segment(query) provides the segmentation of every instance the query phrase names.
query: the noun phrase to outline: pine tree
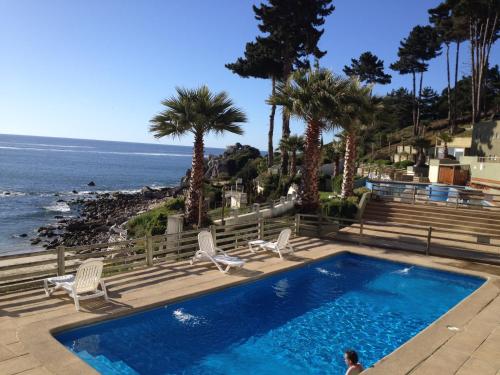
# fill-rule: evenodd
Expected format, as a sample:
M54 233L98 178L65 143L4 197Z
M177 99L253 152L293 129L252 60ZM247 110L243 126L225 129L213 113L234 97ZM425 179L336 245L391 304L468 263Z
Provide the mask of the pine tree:
M272 39L268 38L257 37L255 42L247 43L243 57L238 58L236 62L224 65L229 69L240 76L245 78L250 77L266 79L271 79L272 85L272 96L275 92L276 82L282 78L283 69L283 65L277 52L277 45ZM274 161L274 150L273 146L274 126L274 122L276 109L276 105L271 105L271 112L269 120L268 145L268 166L271 167Z
M357 76L361 82L364 82L368 84L375 84L377 83L385 85L390 83L392 77L384 72L384 62L375 55L370 52L365 52L360 55L359 59L351 59L351 66L344 66L343 72L350 77Z
M275 51L279 56L283 65L282 78L286 81L294 69L299 68L309 67L308 57L312 55L315 59L319 59L327 53L319 49L318 43L324 31L321 27L325 22L325 18L333 12L335 8L331 4L333 0L269 0L268 4L262 3L258 6L253 6L256 19L260 22L258 27L267 37L276 42L278 46ZM288 111L283 111L282 138L288 138L290 134L289 117ZM282 157L281 170L283 175L288 174L288 154L282 149Z
M423 85L423 76L428 67L428 61L440 55L440 41L436 32L431 26L415 26L410 33L408 37L401 42L398 53L399 60L391 65L391 69L398 71L402 74L412 74L413 83L412 88L412 94L414 99L413 112L413 118L414 136L420 133L420 102ZM420 73L418 96L416 90L416 75Z

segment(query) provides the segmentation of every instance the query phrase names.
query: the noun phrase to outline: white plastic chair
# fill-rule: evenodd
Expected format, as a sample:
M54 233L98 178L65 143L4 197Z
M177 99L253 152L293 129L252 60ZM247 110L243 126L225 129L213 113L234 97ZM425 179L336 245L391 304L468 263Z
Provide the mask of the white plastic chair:
M280 258L283 259L283 254L288 253L292 253L293 255L294 250L292 246L290 245L289 240L292 232L290 228L286 228L281 231L276 242L271 242L260 240L251 241L248 243L250 249L252 253L255 253L256 248L254 246L258 247L265 250L269 250L279 254Z
M231 267L236 267L240 268L244 266L245 261L237 257L228 256L222 249L215 247L211 233L207 231L202 231L198 234L198 238L199 250L195 254L191 261L191 264L199 260L204 260L213 262L216 266L221 272L226 273L230 270Z
M103 262L100 260L90 259L85 261L79 266L75 275L67 275L48 278L44 280L44 286L45 292L48 297L51 296L54 291L63 289L66 292L73 298L76 310L79 311L80 307L79 301L104 296L105 300L108 300L107 290L104 282L101 278L103 267ZM49 289L49 284L53 285L53 287ZM99 285L102 289L99 290Z

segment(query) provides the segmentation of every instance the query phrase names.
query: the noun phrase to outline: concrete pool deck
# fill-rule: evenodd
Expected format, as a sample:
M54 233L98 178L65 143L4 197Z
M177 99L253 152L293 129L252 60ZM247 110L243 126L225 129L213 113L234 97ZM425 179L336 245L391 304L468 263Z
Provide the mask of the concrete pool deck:
M250 253L246 248L233 252L247 259L246 269L225 276L208 263L200 263L192 266L187 262L167 263L106 278L111 299L109 303L101 299L82 302L82 312L76 312L71 299L63 293L57 293L51 298L46 298L42 289L0 295L0 375L20 374L26 375L43 374L97 374L95 370L66 349L52 337L52 332L129 313L135 310L157 306L176 300L251 280L345 251L446 270L476 275L489 278L485 284L464 301L412 339L364 373L369 375L386 374L500 374L500 267L490 266L445 258L429 257L417 254L318 239L301 237L293 240L297 253L283 261L269 252ZM457 327L457 331L448 328Z

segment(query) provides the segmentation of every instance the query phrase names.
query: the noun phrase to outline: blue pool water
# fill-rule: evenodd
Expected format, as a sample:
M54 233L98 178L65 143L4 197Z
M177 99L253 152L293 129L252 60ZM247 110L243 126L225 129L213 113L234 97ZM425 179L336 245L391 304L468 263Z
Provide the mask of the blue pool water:
M257 281L129 316L60 333L55 336L61 343L103 374L344 374L345 368L342 357L344 349L353 348L358 352L363 365L370 366L414 336L484 283L482 279L346 253L334 257Z

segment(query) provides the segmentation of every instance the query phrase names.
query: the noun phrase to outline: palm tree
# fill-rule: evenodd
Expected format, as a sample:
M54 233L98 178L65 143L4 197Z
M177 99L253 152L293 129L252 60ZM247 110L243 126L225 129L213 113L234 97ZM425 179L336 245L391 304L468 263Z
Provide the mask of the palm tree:
M349 83L348 90L348 94L344 97L341 114L339 117L332 119L332 123L342 127L345 133L345 143L344 172L343 176L341 198L345 198L352 195L354 188L355 166L358 133L368 125L366 124L372 124L376 114L381 105L378 99L371 94L372 88L368 85L362 85L358 79L352 78Z
M290 153L291 154L290 161L289 175L293 178L297 172L297 151L303 151L304 145L304 140L303 136L291 135L287 138L282 138L280 142L280 149Z
M440 140L444 143L443 157L446 159L449 158L448 142L449 143L453 141L453 139L452 135L448 132L444 131L446 132L441 132L439 135Z
M329 126L329 119L340 115L340 103L342 96L347 92L348 80L335 76L327 69L316 68L312 70L298 70L292 73L288 81L278 83L275 94L269 99L269 103L283 106L284 110L296 117L303 119L306 123L301 195L301 203L303 211L315 212L319 207L319 194L318 189L320 153L320 137L321 131Z
M333 140L330 144L326 145L325 150L326 157L331 161L332 165L332 177L335 177L340 174L340 161L342 156L345 152L345 143L341 134L337 134L338 140Z
M191 174L190 175L188 193L185 206L186 221L191 224L197 223L201 225L206 219L206 213L200 206L203 196L204 156L204 137L209 133L221 134L227 132L238 134L244 134L240 124L246 122L246 116L244 112L234 106L232 101L225 92L212 93L206 85L195 89L176 88L177 95L163 101L162 105L167 108L154 117L151 121L150 132L154 133L154 138L171 137L180 137L190 133L194 134L194 143Z

